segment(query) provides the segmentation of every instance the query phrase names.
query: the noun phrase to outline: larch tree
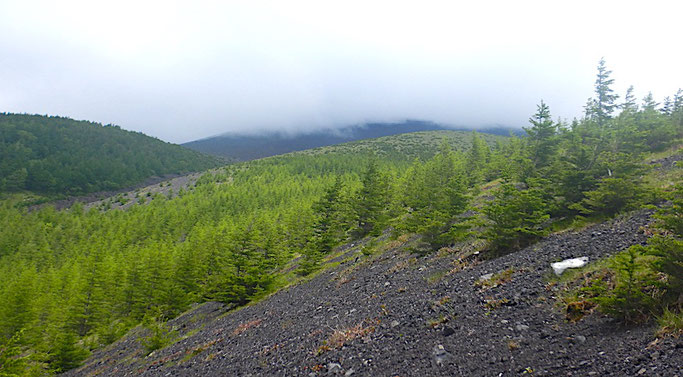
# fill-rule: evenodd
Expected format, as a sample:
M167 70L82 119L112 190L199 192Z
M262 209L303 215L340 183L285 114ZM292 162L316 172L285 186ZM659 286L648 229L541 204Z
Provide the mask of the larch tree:
M372 159L361 178L362 186L358 192L356 200L354 204L357 222L357 236L362 237L373 232L379 231L385 219L386 210L388 205L388 193L389 185L387 177L380 172L377 162Z
M469 178L469 184L473 186L482 182L485 175L485 169L490 158L491 151L487 143L480 137L476 131L472 131L472 145L467 157L468 172Z

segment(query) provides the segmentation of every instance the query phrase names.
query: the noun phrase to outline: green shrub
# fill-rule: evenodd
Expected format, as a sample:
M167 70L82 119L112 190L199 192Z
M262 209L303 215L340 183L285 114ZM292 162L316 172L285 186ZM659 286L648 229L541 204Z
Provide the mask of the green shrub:
M509 183L505 183L495 192L495 199L484 207L483 211L491 223L485 232L485 236L490 242L493 249L500 252L506 249L516 249L528 245L545 234L543 223L549 219L546 204L543 199L543 194L541 190L534 188L525 190L519 189Z
M628 210L636 208L642 201L645 195L645 191L640 184L631 178L604 178L598 185L596 189L585 193L586 197L581 203L570 206L570 208L576 209L584 214L593 215L603 214L610 216L614 215L623 210Z
M657 283L653 274L644 260L645 248L640 245L636 245L618 254L611 260L609 267L616 272L616 277L612 287L602 284L595 284L589 288L596 295L592 299L598 306L598 310L613 317L628 323L638 323L646 321L655 310L656 299L654 294Z
M22 332L20 331L6 341L1 335L0 338L0 376L2 377L17 376L22 375L26 367L26 357L21 356L22 351L20 346L18 343Z
M150 334L139 339L140 343L145 347L147 354L149 354L156 350L161 349L172 343L176 335L174 330L168 328L163 316L160 311L156 311L155 314L147 314L143 320L143 327L149 330Z
M54 342L54 346L49 353L49 363L51 368L58 373L63 372L77 367L90 355L89 351L83 348L77 343L78 341L76 334L70 331L64 330L59 334Z

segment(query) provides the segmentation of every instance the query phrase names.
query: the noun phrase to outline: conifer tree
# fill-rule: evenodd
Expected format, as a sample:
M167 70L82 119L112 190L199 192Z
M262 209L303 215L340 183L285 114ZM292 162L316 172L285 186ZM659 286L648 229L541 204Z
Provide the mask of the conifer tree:
M672 126L674 130L677 137L683 137L683 89L678 89L677 93L676 93L672 102L672 112L671 116Z
M484 206L483 211L491 223L485 232L485 236L491 243L492 249L497 252L507 252L527 245L540 237L545 233L542 225L549 217L543 198L543 194L537 187L524 190L517 188L512 183L504 183L495 193L495 199Z
M598 71L595 83L595 90L596 98L591 102L590 112L591 118L595 120L600 129L607 127L607 123L612 117L612 115L618 106L616 103L618 96L611 87L614 83L614 79L610 78L612 71L607 69L604 58L602 58L598 65Z
M661 150L670 144L676 136L676 130L669 117L657 109L658 104L654 99L652 93L648 93L643 99L642 106L635 119L637 129L641 136L646 147L652 150Z
M467 178L461 166L463 161L459 161L445 140L441 145L439 153L423 164L417 164L409 178L409 185L412 186L406 193L410 194L404 200L411 211L405 221L409 231L420 233L423 237L423 241L434 250L449 243L453 237L448 232L457 215L463 212L468 202L466 183Z
M642 107L643 111L656 111L659 104L655 101L652 92L648 92L648 94L644 97L643 98L642 103Z
M312 208L316 217L316 221L313 228L313 240L314 246L319 252L324 254L329 252L339 242L341 233L340 204L341 206L341 191L344 185L338 176L333 185L327 188L322 198L313 204Z
M362 237L371 233L379 232L386 219L386 212L388 205L388 192L389 186L387 178L379 170L378 163L374 160L371 160L361 178L362 186L358 192L354 205L356 216L356 222L357 226L356 233L356 237Z
M634 89L632 84L628 89L624 97L624 101L620 105L621 111L615 119L614 135L611 151L613 152L632 151L642 149L644 144L643 135L639 129L638 131L636 119L638 112L638 106L635 97L633 93Z
M633 85L630 85L624 97L624 101L619 106L623 112L628 112L633 113L638 111L638 106L635 97L633 93L634 89Z
M491 152L487 143L480 137L476 131L472 131L472 145L468 155L467 161L469 178L469 185L474 186L482 182L486 174L485 171Z
M673 110L673 102L669 96L665 97L660 110L662 114L669 116L672 114Z
M550 164L550 159L554 152L557 142L556 136L557 132L557 125L552 121L549 108L542 100L537 107L537 111L529 120L533 127L524 129L528 135L528 139L532 161L537 169L545 167Z

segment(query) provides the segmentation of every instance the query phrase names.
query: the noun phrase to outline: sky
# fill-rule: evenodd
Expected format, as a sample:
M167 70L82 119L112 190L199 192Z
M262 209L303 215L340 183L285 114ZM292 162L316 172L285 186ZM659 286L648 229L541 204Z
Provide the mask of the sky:
M354 1L255 1L68 1L0 0L0 112L49 114L118 125L177 144L223 133L250 133L273 130L295 132L374 122L390 122L411 119L427 120L458 127L525 126L542 98L549 106L554 117L569 119L580 116L593 88L598 61L604 57L615 81L614 90L622 95L631 84L640 99L650 90L659 102L683 86L683 50L680 46L680 16L683 12L683 1L469 1Z

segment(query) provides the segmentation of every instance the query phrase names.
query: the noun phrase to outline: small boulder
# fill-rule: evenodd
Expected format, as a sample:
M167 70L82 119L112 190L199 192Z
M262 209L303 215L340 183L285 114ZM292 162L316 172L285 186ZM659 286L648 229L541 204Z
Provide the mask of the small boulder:
M586 337L582 335L577 335L573 337L573 338L576 343L585 343L586 341Z
M435 346L432 353L433 355L435 364L439 367L443 366L446 362L450 355L445 349L444 346L439 344Z

